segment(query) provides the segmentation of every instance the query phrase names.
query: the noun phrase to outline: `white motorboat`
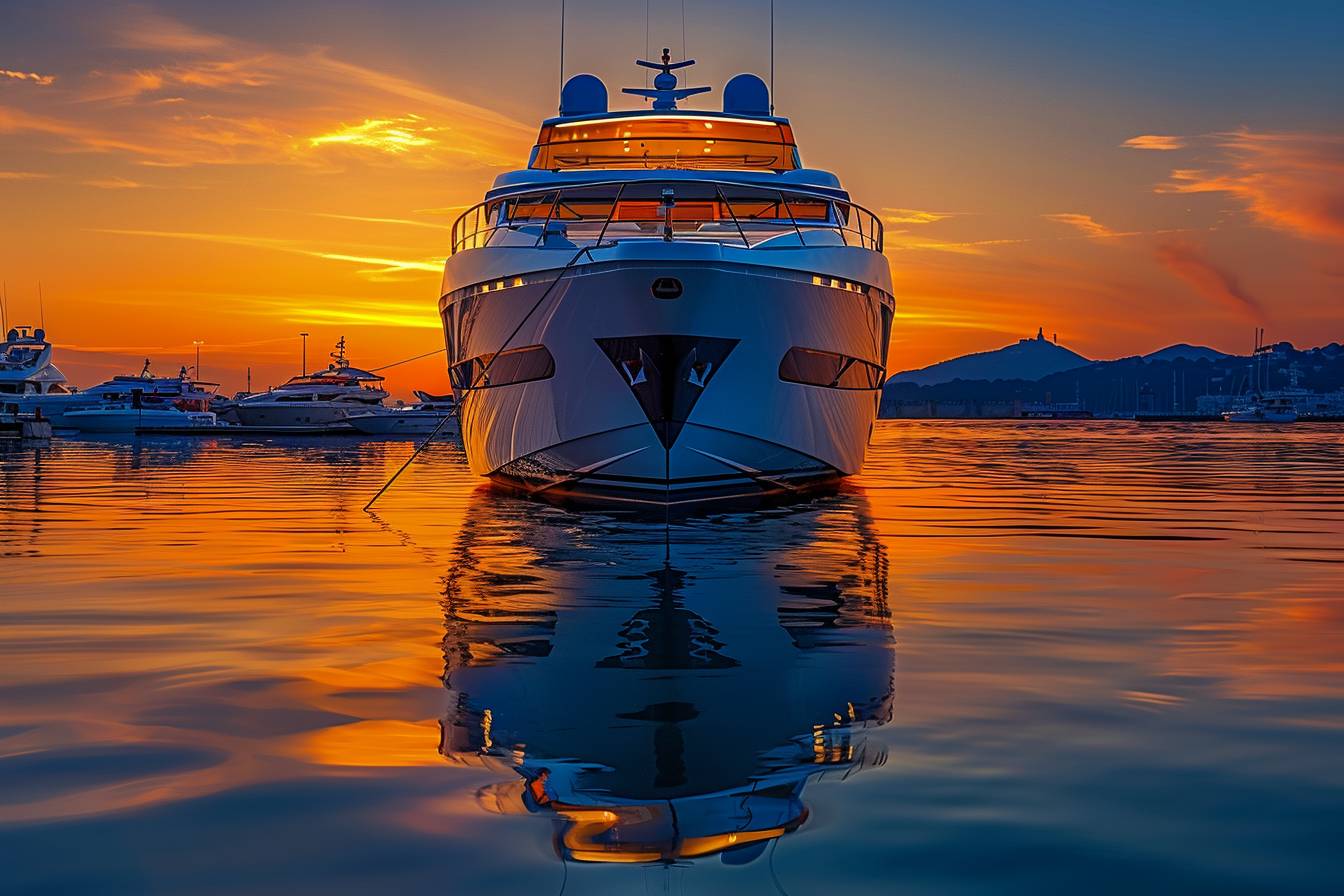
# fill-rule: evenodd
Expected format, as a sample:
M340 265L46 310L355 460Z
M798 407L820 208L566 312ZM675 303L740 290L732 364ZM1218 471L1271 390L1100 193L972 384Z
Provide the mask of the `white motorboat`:
M1294 423L1299 417L1293 401L1290 397L1281 395L1265 395L1256 397L1250 406L1230 411L1223 414L1224 421L1239 423Z
M113 433L126 434L146 431L188 428L217 425L216 415L209 410L217 384L193 380L184 366L176 377L152 377L148 361L139 377L118 377L85 392L77 393L78 401L67 402L54 417L56 426L92 433Z
M172 407L148 407L128 401L107 404L97 407L67 412L64 416L62 425L85 433L126 434L158 430L174 430L201 427L214 427L218 425L215 413L183 411Z
M44 329L21 326L8 329L4 342L0 344L0 400L19 402L25 413L34 413L36 408L27 407L28 400L46 396L62 396L70 393L65 376L52 362L52 345L47 341Z
M456 403L452 396L434 396L417 390L416 395L419 401L411 405L374 408L368 413L346 418L346 422L362 433L373 435L427 435L437 432L442 436L460 436L460 429L455 410Z
M194 380L183 367L176 376L154 376L150 370L150 363L148 359L139 375L119 375L88 389L25 395L18 399L20 410L26 413L40 413L58 428L74 428L74 422L66 420L67 414L139 402L142 406L151 408L169 406L181 411L197 412L208 410L218 384Z
M346 357L346 341L342 336L331 355L332 360L326 370L294 377L281 386L243 397L232 403L229 409L241 425L256 427L318 427L345 423L350 416L372 413L389 394L381 387L382 377L350 365Z
M877 412L895 306L879 218L853 202L834 174L803 167L789 120L774 116L766 84L755 75L741 74L727 82L722 112L680 109L677 102L710 88L678 88L675 71L694 62L672 62L666 49L661 62L639 62L658 71L652 90L626 90L652 100L651 108L610 112L604 84L591 74L572 77L562 90L560 115L544 122L526 168L500 175L483 200L455 222L439 303L468 461L475 472L532 494L663 505L769 494L798 494L860 471Z

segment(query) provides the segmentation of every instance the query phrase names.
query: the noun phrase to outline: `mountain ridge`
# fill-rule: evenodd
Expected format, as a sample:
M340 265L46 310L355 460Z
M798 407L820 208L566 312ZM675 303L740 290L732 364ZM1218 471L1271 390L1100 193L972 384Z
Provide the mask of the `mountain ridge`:
M1049 375L1089 365L1094 361L1045 338L1042 327L1034 338L1024 339L998 349L968 354L933 364L926 367L894 374L888 378L890 382L912 383L916 385L937 385L958 380L991 380L1018 379L1037 380Z

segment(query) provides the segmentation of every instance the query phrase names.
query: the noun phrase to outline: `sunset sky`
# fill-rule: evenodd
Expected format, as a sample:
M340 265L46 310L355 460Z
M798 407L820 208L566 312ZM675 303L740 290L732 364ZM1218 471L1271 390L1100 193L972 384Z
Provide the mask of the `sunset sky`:
M7 287L10 322L38 322L38 280L59 365L80 386L153 360L161 373L191 362L194 340L202 340L202 374L239 390L249 365L258 388L298 372L301 330L308 330L310 367L344 333L356 365L374 367L442 346L435 304L452 219L478 199L497 173L523 165L540 119L556 111L559 2L194 2L130 4L58 1L0 5L0 270ZM837 171L858 201L884 216L899 309L890 362L893 371L1000 345L1043 327L1088 357L1120 357L1182 340L1245 352L1255 326L1304 346L1344 339L1344 8L1334 3L777 2L777 112L791 118L807 165ZM720 86L736 71L769 72L767 0L686 0L685 51L699 61L688 81L716 87L695 106L718 107ZM591 70L614 88L644 83L632 60L646 49L642 3L569 0L566 74ZM441 356L388 371L393 392L447 388ZM650 17L651 46L683 54L681 5L666 3Z

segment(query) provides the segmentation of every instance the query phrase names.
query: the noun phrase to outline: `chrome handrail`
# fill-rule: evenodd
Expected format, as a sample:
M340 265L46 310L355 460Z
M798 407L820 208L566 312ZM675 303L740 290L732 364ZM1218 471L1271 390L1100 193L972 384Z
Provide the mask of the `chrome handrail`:
M523 225L503 221L504 202L551 197L547 216L532 247L544 247L549 227L565 197L613 186L618 189L597 239L600 243L614 219L617 207L627 187L633 185L655 189L663 186L694 185L714 187L716 198L726 210L746 248L752 249L762 244L752 244L723 188L728 187L774 196L780 209L784 212L802 247L808 247L804 230L830 230L838 233L845 246L852 245L845 232L857 237L859 247L881 252L884 244L884 228L879 217L861 204L824 193L805 189L782 189L773 185L705 178L639 181L619 179L588 183L580 183L516 192L483 201L469 208L454 221L451 231L452 255L468 249L488 247L494 234L502 230L516 230ZM820 200L828 203L835 220L800 222L792 211L791 202L800 199ZM853 219L848 225L840 209L849 209ZM496 216L494 223L490 221L492 209ZM594 224L603 219L593 218Z

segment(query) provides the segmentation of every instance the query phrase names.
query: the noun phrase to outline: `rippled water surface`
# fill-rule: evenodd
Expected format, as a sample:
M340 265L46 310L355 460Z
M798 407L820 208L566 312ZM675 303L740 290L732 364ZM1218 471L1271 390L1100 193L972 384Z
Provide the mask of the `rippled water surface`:
M402 441L59 440L44 449L0 447L0 891L180 893L574 893L1339 892L1344 803L1344 427L1136 427L1130 424L880 423L867 472L838 495L803 506L660 523L562 511L482 489L453 445L432 447L369 515L360 506L413 447ZM525 793L543 767L552 805L539 808Z

